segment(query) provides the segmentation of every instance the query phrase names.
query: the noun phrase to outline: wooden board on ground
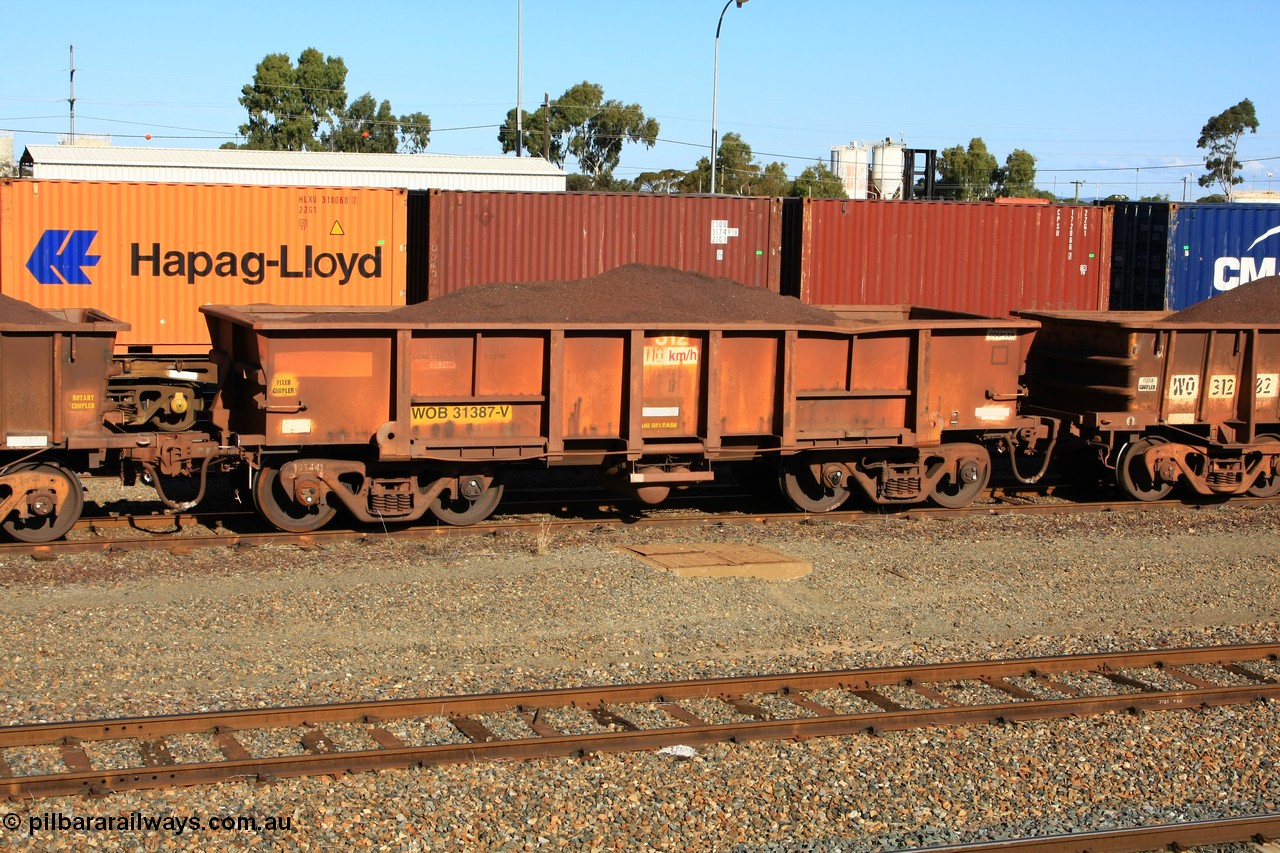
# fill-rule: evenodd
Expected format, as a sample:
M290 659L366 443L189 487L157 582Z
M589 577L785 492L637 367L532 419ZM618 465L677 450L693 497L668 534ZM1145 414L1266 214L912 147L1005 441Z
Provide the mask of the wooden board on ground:
M653 544L629 546L620 550L635 556L650 565L682 577L754 577L769 580L784 580L802 577L812 572L812 564L764 547L738 544Z

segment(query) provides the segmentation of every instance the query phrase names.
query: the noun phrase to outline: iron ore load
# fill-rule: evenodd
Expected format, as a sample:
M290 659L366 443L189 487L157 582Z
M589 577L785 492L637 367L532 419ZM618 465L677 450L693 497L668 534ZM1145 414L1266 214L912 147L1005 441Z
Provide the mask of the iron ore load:
M241 447L256 473L253 497L262 514L278 528L304 532L326 524L340 505L361 521L413 521L430 512L445 523L470 524L486 518L501 500L504 472L514 466L595 466L616 491L646 503L659 503L672 491L713 480L719 464L755 462L768 466L787 498L800 509L818 512L836 508L855 491L880 504L967 504L984 489L990 476L992 449L1026 451L1022 437L1037 435L1040 421L1018 415L1019 372L1037 324L894 306L827 312L786 297L701 275L633 265L585 280L473 288L450 297L386 312L330 312L292 306L205 307L216 362L230 365L212 410L214 425Z

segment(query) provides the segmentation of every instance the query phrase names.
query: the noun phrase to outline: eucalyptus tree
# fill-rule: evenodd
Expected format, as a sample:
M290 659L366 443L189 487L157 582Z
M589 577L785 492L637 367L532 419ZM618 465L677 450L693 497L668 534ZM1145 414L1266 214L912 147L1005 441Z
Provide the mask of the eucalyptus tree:
M614 185L612 173L620 161L623 145L634 142L651 149L656 143L660 127L658 120L647 117L639 104L626 104L614 99L605 99L603 88L597 84L585 81L567 89L560 97L546 103L533 113L521 112L521 138L517 139L515 109L508 111L507 118L499 128L498 139L503 152L525 151L535 156L544 156L557 165L563 166L569 157L575 158L591 186L605 188Z
M341 57L326 56L316 48L307 48L299 55L296 66L287 53L270 53L256 66L252 82L243 86L239 101L249 114L248 121L238 128L244 143L226 143L223 148L302 151L311 150L394 152L404 147L411 152L425 150L430 137L430 118L419 112L396 118L388 100L378 101L368 92L348 104L346 88L347 67Z
M1239 141L1245 132L1256 133L1259 125L1253 103L1248 99L1244 99L1236 105L1213 117L1203 126L1197 147L1208 151L1205 161L1207 172L1198 179L1199 185L1206 188L1219 184L1228 203L1234 199L1233 187L1244 181L1237 173L1240 167L1237 155Z

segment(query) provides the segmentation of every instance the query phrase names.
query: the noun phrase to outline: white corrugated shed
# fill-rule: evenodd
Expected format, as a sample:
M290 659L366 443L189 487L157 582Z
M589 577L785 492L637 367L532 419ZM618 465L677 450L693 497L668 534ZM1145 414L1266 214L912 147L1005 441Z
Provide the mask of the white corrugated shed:
M566 172L545 160L531 157L428 154L385 154L123 147L32 145L27 147L21 159L21 174L37 179L157 183L208 183L289 186L331 186L424 189L553 192L566 189Z

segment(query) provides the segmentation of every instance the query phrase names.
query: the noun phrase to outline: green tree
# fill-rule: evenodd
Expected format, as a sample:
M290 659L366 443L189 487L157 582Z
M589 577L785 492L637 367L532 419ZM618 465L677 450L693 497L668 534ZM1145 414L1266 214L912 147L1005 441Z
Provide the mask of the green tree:
M1243 178L1236 174L1240 166L1236 156L1238 144L1245 131L1256 133L1259 125L1252 102L1247 98L1215 117L1211 117L1203 127L1196 147L1209 151L1205 161L1207 173L1199 178L1199 185L1206 188L1219 184L1228 203L1233 200L1233 187L1243 182Z
M787 173L787 163L773 162L764 167L760 175L751 188L751 194L759 196L779 197L791 195L794 183Z
M308 48L299 55L296 67L286 53L269 54L256 67L253 82L243 87L240 102L249 113L249 120L238 129L245 140L242 144L228 143L222 147L262 150L316 150L394 152L403 144L410 152L425 150L430 139L430 118L422 113L414 113L397 119L388 100L378 101L368 92L348 105L345 84L347 69L341 57L327 57L314 48Z
M333 132L322 136L323 147L329 150L355 152L395 153L398 148L398 121L392 113L390 102L385 100L378 104L370 93L365 93L344 109Z
M683 171L676 169L666 169L656 172L644 172L636 177L633 187L636 192L670 194L679 192L679 186L685 175Z
M737 132L726 132L720 138L717 156L717 192L729 195L750 194L743 192L744 187L750 185L759 175L761 168L753 162L754 155L751 147ZM688 193L705 193L710 191L710 157L699 158L693 170L687 173L681 184L681 191Z
M957 145L944 150L938 157L938 171L941 177L939 192L942 196L964 201L988 199L993 196L998 170L997 160L988 150L982 138L973 138L966 149Z
M338 117L345 108L346 100L345 79L347 70L342 58L325 56L315 48L308 48L300 54L296 68L288 55L281 53L269 54L257 65L252 82L243 87L240 102L249 113L249 121L238 129L246 142L238 146L233 143L228 146L259 150L319 150L326 147L319 137L322 124L336 130Z
M1022 149L1016 149L1006 157L1005 166L997 170L998 196L1013 198L1032 198L1039 197L1039 192L1035 189L1036 159L1030 152Z
M656 142L660 127L657 120L646 117L640 104L624 104L616 99L605 100L603 88L599 85L585 81L570 88L555 101L533 113L521 112L522 139L516 140L516 110L509 110L506 119L499 128L498 139L504 152L515 152L518 145L535 156L546 155L551 162L563 166L569 155L577 159L581 173L587 176L593 189L614 186L613 171L618 165L624 143L639 143L651 149Z
M419 153L426 150L429 143L431 128L431 120L427 114L420 112L414 112L401 117L399 121L400 151L407 153Z
M795 197L830 198L849 198L841 179L822 162L805 168L795 182L790 194Z

